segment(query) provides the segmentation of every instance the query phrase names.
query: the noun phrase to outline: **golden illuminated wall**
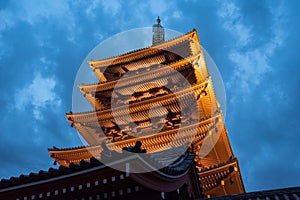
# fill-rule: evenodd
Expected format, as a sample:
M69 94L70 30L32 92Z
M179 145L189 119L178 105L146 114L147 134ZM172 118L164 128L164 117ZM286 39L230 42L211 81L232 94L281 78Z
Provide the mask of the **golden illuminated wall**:
M234 156L228 139L223 117L214 90L212 81L207 69L203 52L198 38L197 31L194 30L186 34L172 40L147 48L132 52L116 57L88 62L100 83L79 86L80 90L94 109L94 111L82 113L67 113L67 119L71 124L91 146L66 149L49 149L50 156L63 165L67 165L71 162L77 163L82 159L88 160L92 154L99 155L102 149L99 145L106 136L113 144L108 144L108 149L119 151L124 147L134 145L136 140L140 140L148 153L165 150L167 144L173 141L176 136L179 125L187 133L176 137L176 144L180 145L185 143L186 136L193 132L196 133L190 146L191 153L195 154L195 165L197 169L203 193L208 197L245 192L237 160ZM119 106L117 114L113 113L111 102L112 93L120 78L129 71L137 72L135 76L131 76L120 85L122 95L131 94L130 86L155 79L160 85L164 85L169 68L182 74L193 87L189 90L175 90L174 94L162 86L152 87L145 85L138 88L128 101L130 114L142 133L146 133L151 125L150 117L148 113L150 108L154 105L160 104L173 114L169 120L157 122L156 126L163 126L159 133L151 134L141 137L134 137L130 136L131 128L124 123L125 132L116 125L115 118L127 111L125 106ZM196 98L201 120L194 120L192 112L189 118L181 118L180 113L181 106L176 102L176 98L188 98L190 94ZM215 144L209 153L203 159L200 154L205 137ZM152 72L141 75L141 69ZM168 85L179 80L169 79ZM154 111L156 116L164 115L158 111ZM99 133L100 126L105 135ZM218 137L217 142L213 141L214 137ZM185 102L186 106L190 102Z

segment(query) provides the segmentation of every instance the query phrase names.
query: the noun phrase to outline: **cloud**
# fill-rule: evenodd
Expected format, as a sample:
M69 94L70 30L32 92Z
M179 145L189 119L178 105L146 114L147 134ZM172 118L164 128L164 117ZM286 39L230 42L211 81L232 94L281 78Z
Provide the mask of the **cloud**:
M104 1L100 0L96 2L98 3L93 2L92 4L88 5L85 11L87 15L93 17L91 18L96 18L100 17L106 20L102 20L101 25L107 28L101 31L106 31L109 29L113 29L117 32L127 30L131 28L135 28L148 27L155 23L155 19L159 16L161 17L163 25L167 27L167 22L173 19L181 19L182 15L181 7L177 3L164 0L152 1L140 1L134 0L126 2L117 0L109 1Z
M256 49L244 52L240 52L233 50L229 55L229 59L235 64L234 68L235 68L232 81L237 80L239 81L239 87L245 91L249 92L253 86L259 85L264 74L271 70L271 68L268 63L268 56L264 55L261 49Z
M178 19L182 18L183 15L181 11L177 10L173 12L172 17L176 19Z
M231 34L233 38L237 38L237 40L231 47L228 52L228 58L234 65L234 69L231 81L228 85L236 85L246 93L248 93L261 83L267 73L272 71L272 67L270 61L276 49L280 47L287 35L281 27L284 22L285 7L281 4L274 8L269 6L269 10L271 14L272 26L266 28L270 33L271 37L263 38L262 42L256 42L255 37L260 38L261 36L254 33L254 30L246 23L240 10L233 2L228 3L226 2L221 7L218 13L219 18L223 21L223 28Z
M85 10L85 14L86 13L88 17L94 17L96 16L94 12L96 12L94 11L98 8L99 2L99 0L94 0L96 1L91 1L93 2L89 4Z
M113 0L107 1L102 0L101 3L102 6L104 11L107 13L108 13L114 16L120 11L121 7L121 1L117 0Z
M73 4L70 4L66 1L55 0L51 1L24 1L10 1L6 6L6 10L0 10L0 33L15 26L19 23L24 22L28 24L33 27L39 24L43 24L45 28L48 22L55 22L51 25L53 29L59 27L65 29L69 33L68 37L70 41L74 40L75 34L74 35L76 25L74 16L72 12L70 6Z
M267 44L266 47L266 52L265 50L266 55L271 56L273 55L275 50L283 44L288 36L288 34L283 28L285 23L287 23L286 15L287 13L286 9L282 1L277 7L271 7L269 8L271 13L273 14L271 31L272 35L271 39L270 40Z
M273 188L294 186L299 185L299 172L299 165L295 167L294 163L299 163L299 159L290 155L297 149L295 141L299 141L299 132L296 127L300 120L296 113L299 109L298 102L299 96L295 90L299 82L295 74L299 74L294 66L297 61L291 57L291 52L297 52L298 48L294 40L292 41L290 35L297 35L290 30L294 27L293 19L291 12L295 12L294 6L281 1L274 2L266 1L252 3L235 1L228 4L221 4L218 14L222 29L219 34L223 34L222 38L225 42L221 64L227 66L224 70L227 74L227 80L226 85L228 101L226 124L229 132L229 138L235 154L239 157L243 178L247 191L254 191ZM278 175L278 170L282 172Z
M55 20L58 22L65 24L66 26L73 25L73 19L71 11L70 13L70 8L67 2L65 1L54 0L52 1L40 1L36 2L32 1L19 1L15 2L15 6L17 7L17 16L20 20L24 20L30 24L40 23L44 19L50 18Z
M248 44L252 36L251 29L252 28L243 23L243 16L238 7L232 2L228 2L226 1L220 8L218 12L218 16L222 19L224 23L223 24L224 29L232 33L237 39L239 44L243 46Z
M248 101L228 101L226 124L229 132L230 141L235 154L239 159L246 188L252 190L299 185L299 159L292 155L297 152L299 137L298 125L300 121L297 114L299 110L299 55L299 31L297 19L299 3L295 1L287 3L268 1L231 1L226 3L207 0L199 2L192 0L187 2L165 1L112 1L43 1L39 2L10 0L0 4L0 66L1 94L0 99L2 116L0 123L2 129L0 133L1 145L0 146L2 165L0 176L6 178L50 167L53 162L49 157L47 146L69 147L82 145L74 128L72 129L66 119L64 113L72 110L72 87L77 70L87 53L100 42L121 31L152 25L159 14L164 27L186 32L194 27L198 29L201 42L213 57L218 65L226 83L228 99L244 99ZM286 38L290 43L285 43Z
M13 26L15 24L13 20L13 14L10 12L6 10L0 10L0 21L1 19L0 27L0 31L1 31Z
M170 4L166 1L162 0L158 0L156 1L150 1L149 6L150 6L150 10L153 14L158 15L163 15L168 9L169 11Z
M55 92L56 81L52 78L47 78L43 77L39 74L38 73L32 81L30 85L17 91L15 97L15 107L20 110L22 110L29 105L33 107L32 113L35 119L38 120L42 120L43 118L41 114L40 109L48 106L53 107L59 107L61 104L61 99L57 95Z

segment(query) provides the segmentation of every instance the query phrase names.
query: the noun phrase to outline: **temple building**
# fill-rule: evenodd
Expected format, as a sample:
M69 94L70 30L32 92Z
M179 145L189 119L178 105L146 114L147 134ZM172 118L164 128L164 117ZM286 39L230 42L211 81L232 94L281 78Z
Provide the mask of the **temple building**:
M92 84L80 84L79 88L81 92L94 109L90 111L77 113L70 112L65 115L71 126L75 128L89 145L70 148L48 148L51 157L60 165L59 169L50 168L48 172L44 171L0 181L0 197L7 199L114 199L197 199L208 198L245 193L238 160L232 151L228 137L221 108L215 93L212 79L207 69L204 53L195 29L185 34L173 39L165 41L165 31L158 17L157 24L153 25L153 35L152 46L105 59L88 61L89 65L99 82ZM137 141L142 142L142 147L147 153L132 153L128 156L124 156L124 148L136 145ZM204 156L203 151L208 143L212 145Z
M86 85L79 85L80 90L92 106L95 111L79 113L67 113L67 119L71 124L91 146L68 149L49 149L50 156L61 165L67 166L71 163L77 163L81 160L89 160L92 155L99 155L102 149L100 145L106 136L112 142L107 145L111 150L119 151L124 147L133 146L138 139L143 143L143 147L150 153L167 150L168 145L175 137L180 127L184 133L176 138L176 143L185 142L185 137L191 132L197 131L190 145L190 153L195 155L194 162L202 192L206 197L219 196L245 192L237 159L232 152L223 118L222 112L214 91L212 80L207 68L204 55L198 37L197 31L195 30L171 40L165 42L164 29L158 17L157 24L153 25L153 46L114 57L100 60L92 60L88 63L100 82ZM184 105L179 105L175 98L188 98L192 91L196 99L200 116L194 117L181 116L181 110L186 108L190 102L183 102ZM207 134L219 134L219 138L209 154L199 160L201 146ZM155 123L151 122L151 117L159 117L164 114L160 109L154 110L153 116L146 115L149 109L159 103L168 110L169 119L159 120ZM116 115L123 115L126 111L129 106L130 115L138 126L133 130L125 119L121 119L121 124L115 121ZM189 90L178 85L179 77L169 71L170 68L181 74L188 81L192 88ZM112 94L117 84L119 89L118 97L113 99L120 102L115 109L118 113L113 113L112 104ZM151 134L151 126L162 126L161 132ZM128 71L132 72L130 77L123 77ZM100 126L106 135L99 135ZM138 137L134 137L130 133L134 131ZM154 81L161 84L146 84ZM164 86L174 87L169 88Z

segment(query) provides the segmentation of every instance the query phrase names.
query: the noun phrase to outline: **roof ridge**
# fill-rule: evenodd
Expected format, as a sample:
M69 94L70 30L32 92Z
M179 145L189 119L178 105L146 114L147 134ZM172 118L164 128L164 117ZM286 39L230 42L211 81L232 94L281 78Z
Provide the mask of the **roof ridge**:
M112 59L115 59L122 56L126 56L134 53L148 49L158 49L159 46L166 46L166 44L176 40L180 38L181 37L185 37L194 32L198 33L197 32L195 28L190 31L182 35L180 35L172 39L168 40L164 42L153 46L149 46L147 47L141 48L121 54L118 55L105 58L96 60L89 60L88 62L91 67L92 64L96 64L96 62L106 62Z

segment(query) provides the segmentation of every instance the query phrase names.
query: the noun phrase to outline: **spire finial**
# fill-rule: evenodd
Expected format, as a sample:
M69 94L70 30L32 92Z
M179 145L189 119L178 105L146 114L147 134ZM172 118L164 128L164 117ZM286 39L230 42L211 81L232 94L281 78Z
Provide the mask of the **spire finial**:
M153 30L153 34L152 45L160 44L161 43L165 41L165 36L163 25L162 27L160 23L161 21L159 17L158 15L157 20L157 24L154 24L152 30Z

